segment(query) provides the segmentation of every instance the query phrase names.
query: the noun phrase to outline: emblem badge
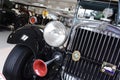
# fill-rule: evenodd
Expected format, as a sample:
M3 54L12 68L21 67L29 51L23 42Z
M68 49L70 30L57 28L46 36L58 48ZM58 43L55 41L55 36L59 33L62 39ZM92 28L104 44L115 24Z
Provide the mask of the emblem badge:
M79 51L74 51L72 54L72 60L75 61L79 61L81 57L81 55Z
M109 75L113 76L115 73L117 69L117 66L107 62L103 62L101 69L101 70L103 73L107 73Z
M29 37L26 35L24 35L20 38L24 41L26 41Z

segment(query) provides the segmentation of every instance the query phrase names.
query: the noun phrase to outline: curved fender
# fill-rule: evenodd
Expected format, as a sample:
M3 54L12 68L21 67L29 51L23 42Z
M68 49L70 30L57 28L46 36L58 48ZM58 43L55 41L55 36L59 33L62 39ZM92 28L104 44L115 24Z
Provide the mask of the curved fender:
M44 47L44 43L45 43L43 39L43 34L39 29L39 27L31 25L28 25L22 28L12 32L9 36L7 42L13 44L21 44L26 46L30 48L33 52L33 53L37 54L35 53L39 53L37 52L42 49Z

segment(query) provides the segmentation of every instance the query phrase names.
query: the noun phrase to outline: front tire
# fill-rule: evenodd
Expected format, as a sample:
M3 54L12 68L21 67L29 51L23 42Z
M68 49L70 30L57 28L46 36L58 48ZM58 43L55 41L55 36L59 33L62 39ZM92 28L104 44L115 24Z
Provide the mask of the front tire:
M32 51L27 47L22 45L16 45L13 49L8 56L6 61L4 65L3 72L3 73L7 80L31 80L33 76L33 73L31 68L32 64L32 60L34 59ZM26 71L25 68L26 67L27 70L29 70L25 73L24 72ZM25 75L23 74L26 74L26 78ZM28 67L25 66L30 66Z

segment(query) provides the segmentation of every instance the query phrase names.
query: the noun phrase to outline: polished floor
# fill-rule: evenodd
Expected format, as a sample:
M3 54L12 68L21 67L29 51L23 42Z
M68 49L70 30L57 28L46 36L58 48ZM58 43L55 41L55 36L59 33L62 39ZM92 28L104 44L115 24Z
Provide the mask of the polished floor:
M11 32L12 31L0 30L0 73L2 73L2 70L6 59L9 53L14 46L13 44L8 44L7 42L7 38Z

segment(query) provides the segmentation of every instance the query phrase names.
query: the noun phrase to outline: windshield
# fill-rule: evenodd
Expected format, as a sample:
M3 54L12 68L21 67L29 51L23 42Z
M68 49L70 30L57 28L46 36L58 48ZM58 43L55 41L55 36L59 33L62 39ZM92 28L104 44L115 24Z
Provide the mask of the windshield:
M116 20L118 19L116 18L118 15L117 16L118 12L118 0L78 0L79 4L78 2L79 6L77 14L77 17L76 15L77 19L84 21L82 20L84 19L91 20L95 20L106 21L111 23L115 23L115 19Z
M83 0L86 1L109 1L118 2L118 0Z

